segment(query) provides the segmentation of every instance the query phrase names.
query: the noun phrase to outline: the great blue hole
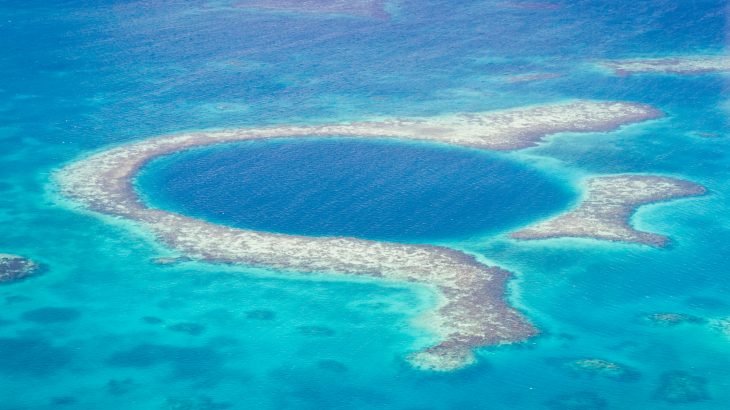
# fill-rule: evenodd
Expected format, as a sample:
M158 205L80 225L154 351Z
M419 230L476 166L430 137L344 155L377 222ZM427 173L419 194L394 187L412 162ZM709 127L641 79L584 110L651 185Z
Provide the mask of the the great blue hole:
M255 230L311 236L344 236L393 241L416 242L457 239L505 230L545 216L567 206L574 194L561 183L528 166L507 159L503 156L476 150L421 143L343 138L339 139L291 139L224 144L177 153L155 160L144 169L137 180L137 187L147 203L152 206L226 225Z

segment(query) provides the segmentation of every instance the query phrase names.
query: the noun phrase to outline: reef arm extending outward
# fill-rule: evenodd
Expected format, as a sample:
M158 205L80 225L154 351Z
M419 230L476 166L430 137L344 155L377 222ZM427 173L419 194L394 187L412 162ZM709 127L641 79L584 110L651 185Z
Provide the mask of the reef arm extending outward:
M585 237L608 240L639 243L659 247L665 246L668 240L665 236L636 230L628 222L638 206L650 203L669 200L675 198L700 195L707 191L704 187L690 182L666 177L642 175L617 175L591 178L587 183L587 195L577 208L548 221L540 222L509 235L516 239L541 239L561 237Z
M523 340L536 333L535 329L505 301L505 284L511 273L501 269L480 264L471 256L448 248L424 245L410 245L370 241L351 238L322 238L262 233L226 227L160 211L145 215L147 223L162 241L189 256L213 262L228 262L264 266L296 271L369 276L388 280L423 283L434 287L442 296L438 306L419 322L426 324L442 341L438 346L411 356L411 362L420 368L436 370L451 370L471 363L474 359L472 351L475 347Z
M599 62L598 64L613 71L615 75L625 76L633 74L655 73L664 74L690 75L710 73L730 72L730 56L716 55L696 55L694 56L684 56L657 58L629 59L617 60L607 60Z
M132 185L138 169L154 158L191 148L229 142L289 137L351 137L426 140L485 149L504 150L524 148L536 144L544 135L569 131L609 131L624 124L658 117L662 113L646 105L617 102L574 101L570 103L531 107L487 113L465 114L428 118L400 119L319 126L283 126L266 128L192 133L157 137L105 150L70 164L54 174L61 193L90 210L135 221L152 231L161 241L190 257L213 262L241 263L305 272L363 275L393 280L424 283L435 287L443 297L426 321L442 342L410 357L411 362L420 368L443 370L459 368L473 361L473 349L482 346L523 340L537 332L523 317L505 302L505 285L510 273L498 268L485 266L464 253L444 247L377 242L352 238L310 237L266 233L223 226L145 206Z

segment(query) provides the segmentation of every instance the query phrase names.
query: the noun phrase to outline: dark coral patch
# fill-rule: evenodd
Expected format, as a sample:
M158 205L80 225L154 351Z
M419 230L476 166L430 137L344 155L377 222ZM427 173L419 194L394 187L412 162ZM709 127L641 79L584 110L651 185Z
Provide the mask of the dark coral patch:
M246 318L250 319L261 320L273 320L276 316L275 312L268 310L251 310L246 313Z
M46 324L66 322L70 322L76 320L81 316L81 312L75 309L58 307L46 307L25 312L22 316L24 320L37 323Z
M184 333L195 336L200 335L205 331L205 326L196 323L188 322L181 322L168 326L168 329L175 332Z
M49 374L59 370L67 365L71 359L71 352L69 349L57 347L43 339L31 338L0 338L0 372L10 374L28 374L36 376L40 376Z
M594 377L598 376L626 382L635 381L640 379L641 375L638 371L627 365L620 363L599 358L555 358L547 360L547 363L566 371L578 377Z
M32 300L29 297L21 295L11 295L5 297L6 304L12 304L26 302Z
M328 327L311 325L309 326L301 326L297 328L302 334L314 336L331 336L335 335L335 331Z
M342 363L338 361L331 359L322 359L317 362L317 368L335 373L344 373L348 371L348 368Z
M197 378L203 375L218 372L223 364L222 358L215 350L204 347L182 347L158 344L140 344L130 349L117 352L109 358L108 364L115 367L149 368L153 366L166 364L172 366L177 377L184 378Z
M579 392L572 394L560 395L545 403L547 407L553 410L601 410L606 409L608 405L607 401L596 394L592 392Z
M53 397L51 400L51 405L72 405L77 403L78 401L75 397L69 396L61 396L59 397Z
M141 321L147 324L152 324L152 325L164 323L163 319L157 317L151 316L145 316L141 318Z
M162 408L165 410L222 410L232 408L234 404L226 402L216 402L211 398L207 396L201 396L196 398L174 398L172 397L168 398Z
M107 393L114 396L118 396L126 394L130 392L136 385L133 379L128 378L120 380L116 379L112 379L108 381L106 387Z

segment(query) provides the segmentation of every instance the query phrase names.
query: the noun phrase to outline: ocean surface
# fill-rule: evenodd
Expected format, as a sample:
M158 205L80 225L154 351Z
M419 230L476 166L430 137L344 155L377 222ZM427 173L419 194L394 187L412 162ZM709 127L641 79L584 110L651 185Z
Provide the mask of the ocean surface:
M69 1L0 1L0 253L22 254L47 266L43 275L0 287L0 409L151 409L156 410L279 409L498 410L727 409L730 402L730 335L721 323L730 316L730 179L727 74L613 76L592 64L599 59L724 53L727 40L727 1L463 1L400 0L350 8L338 2L312 1L309 11L284 0L267 2L290 10L261 7L267 1ZM333 139L240 144L195 150L159 159L145 168L136 185L148 203L233 226L304 235L347 235L372 239L440 244L469 252L514 272L507 296L542 332L525 343L478 350L478 364L449 374L411 369L403 357L434 340L410 322L435 302L428 289L402 284L189 262L158 266L154 258L175 255L132 224L77 210L57 194L50 175L62 166L105 147L162 134L197 130L285 124L316 124L396 116L422 116L490 110L576 99L641 101L663 110L667 117L605 133L555 135L533 148L498 155L430 144ZM585 177L626 172L668 175L706 185L709 195L641 208L631 223L672 238L668 248L572 239L520 242L507 239L508 230L572 207L580 194L579 182ZM577 359L601 359L621 364L623 374L577 370L568 364ZM693 318L673 326L646 319L655 313L678 313ZM542 80L519 81L532 74L550 74Z

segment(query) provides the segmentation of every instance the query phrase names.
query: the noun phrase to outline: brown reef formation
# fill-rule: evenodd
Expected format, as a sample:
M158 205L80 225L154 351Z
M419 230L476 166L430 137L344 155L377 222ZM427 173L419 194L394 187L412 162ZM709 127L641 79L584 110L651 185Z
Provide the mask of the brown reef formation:
M724 72L730 71L730 56L709 56L689 56L658 58L612 60L603 61L598 64L601 66L610 69L617 75L625 76L633 74L656 73L686 75L692 75L709 73Z
M591 376L600 376L622 381L634 381L641 377L639 372L629 366L608 360L597 358L583 358L568 360L562 363L562 367L570 371Z
M494 150L509 150L532 146L546 135L561 132L611 131L624 124L655 118L662 114L646 105L617 102L575 101L570 103L531 107L486 113L462 114L428 118L398 119L315 126L286 126L190 133L158 137L130 143L102 151L70 164L55 174L61 194L90 210L138 222L168 246L188 257L212 262L239 263L296 271L369 276L393 281L422 283L434 287L440 296L436 307L419 320L439 337L437 345L411 355L410 361L419 368L438 370L456 369L474 361L473 349L481 346L520 341L537 332L521 314L507 304L505 298L505 283L511 274L503 269L483 265L467 254L444 247L390 243L340 237L309 237L267 233L221 226L167 211L146 207L132 186L137 171L152 159L183 150L215 144L276 138L321 137L391 138L429 141Z
M647 314L643 316L643 319L649 323L656 326L669 327L687 324L704 324L708 321L704 318L684 313L663 312L661 313L657 313Z
M511 238L527 240L566 237L578 237L638 243L659 247L665 246L669 240L665 236L636 230L630 224L629 219L638 207L642 205L682 197L700 195L706 192L705 187L686 181L667 177L640 175L615 175L617 176L596 177L588 180L586 197L576 208L555 218L535 224L511 234Z
M35 262L27 258L18 255L6 254L0 254L0 284L13 282L21 280L40 272L41 266Z

